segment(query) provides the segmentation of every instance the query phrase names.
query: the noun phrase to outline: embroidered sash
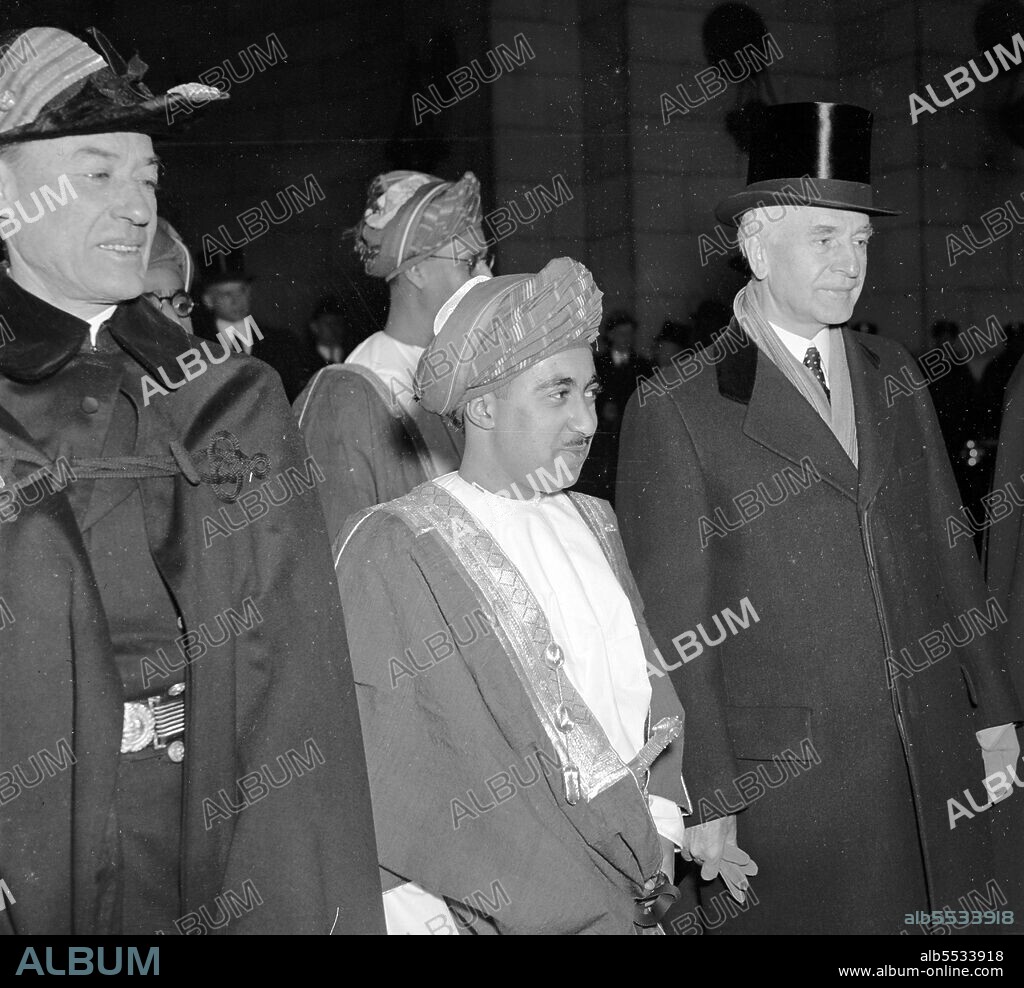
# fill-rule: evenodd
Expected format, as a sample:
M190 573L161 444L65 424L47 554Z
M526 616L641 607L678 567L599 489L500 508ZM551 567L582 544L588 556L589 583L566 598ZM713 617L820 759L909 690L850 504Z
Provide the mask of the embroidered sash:
M430 482L418 488L397 505L383 507L401 514L418 531L434 530L478 588L481 603L490 614L495 633L511 659L515 673L561 764L567 800L574 804L579 796L588 802L624 777L633 777L629 767L620 759L596 718L563 673L559 675L561 648L553 639L547 618L520 572L479 522L459 501L442 488ZM603 532L594 532L614 568L615 561ZM594 531L589 511L582 516Z

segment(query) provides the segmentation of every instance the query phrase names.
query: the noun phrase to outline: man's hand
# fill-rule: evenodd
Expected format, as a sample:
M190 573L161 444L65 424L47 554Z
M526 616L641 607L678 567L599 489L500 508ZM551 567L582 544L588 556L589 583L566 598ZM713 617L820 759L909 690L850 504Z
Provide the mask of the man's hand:
M757 866L747 854L738 847L736 817L731 815L700 825L687 827L685 833L686 847L680 850L685 859L701 864L701 878L708 882L720 875L733 897L741 903L745 901L745 890L748 886L747 876L757 874Z
M985 772L984 784L993 803L1006 798L1013 793L1013 775L1017 775L1017 765L1020 754L1020 746L1013 723L990 728L977 732L977 738L981 747ZM1003 782L989 783L998 776Z
M748 854L738 847L734 841L728 841L721 859L719 873L733 898L740 903L745 902L745 890L750 886L747 877L758 873L758 867Z
M685 846L680 850L685 859L702 865L701 878L706 881L713 880L718 874L723 853L730 837L735 844L736 836L736 815L728 815L701 825L687 826L685 833Z

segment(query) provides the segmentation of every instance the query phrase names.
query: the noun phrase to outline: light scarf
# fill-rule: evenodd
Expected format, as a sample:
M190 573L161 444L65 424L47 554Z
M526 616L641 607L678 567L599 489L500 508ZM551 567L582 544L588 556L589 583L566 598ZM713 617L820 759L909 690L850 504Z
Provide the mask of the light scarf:
M851 381L843 337L840 330L829 330L837 335L829 349L828 378L830 382L831 405L820 384L809 369L792 355L762 315L748 283L735 297L733 309L738 323L757 346L780 370L801 395L809 402L830 429L855 467L858 467L857 437Z

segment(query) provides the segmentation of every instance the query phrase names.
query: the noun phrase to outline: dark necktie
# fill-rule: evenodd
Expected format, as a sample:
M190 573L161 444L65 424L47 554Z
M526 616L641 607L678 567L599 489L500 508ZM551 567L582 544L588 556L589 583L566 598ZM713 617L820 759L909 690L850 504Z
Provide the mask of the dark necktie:
M827 399L830 404L830 392L825 380L821 365L821 359L820 354L816 347L810 345L806 352L803 361L804 364L812 373L821 386Z

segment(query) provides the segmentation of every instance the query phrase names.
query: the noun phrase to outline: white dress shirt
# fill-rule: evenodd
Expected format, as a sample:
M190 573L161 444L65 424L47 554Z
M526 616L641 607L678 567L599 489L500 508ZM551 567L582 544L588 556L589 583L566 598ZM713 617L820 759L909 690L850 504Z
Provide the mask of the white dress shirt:
M413 380L419 360L425 348L401 342L382 331L378 331L359 344L345 360L345 364L356 364L372 371L383 381L390 393L410 415L414 409Z
M252 339L253 333L245 324L244 320L238 323L234 323L217 316L215 320L217 330L225 342L221 345L233 344L236 351L241 351L251 356L253 345ZM244 336L239 334L245 332Z
M116 305L112 305L97 315L87 320L89 326L90 342L94 349L97 342L98 334L102 326L114 313L117 307Z
M827 386L829 386L829 361L831 349L831 335L833 330L829 327L825 327L810 339L798 335L781 327L774 323L768 323L784 345L799 363L803 364L806 353L810 345L816 347L819 353L823 375Z

